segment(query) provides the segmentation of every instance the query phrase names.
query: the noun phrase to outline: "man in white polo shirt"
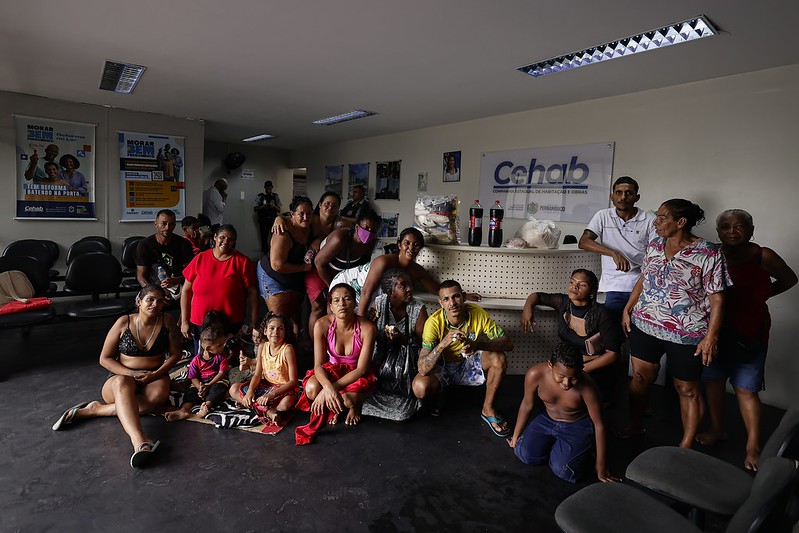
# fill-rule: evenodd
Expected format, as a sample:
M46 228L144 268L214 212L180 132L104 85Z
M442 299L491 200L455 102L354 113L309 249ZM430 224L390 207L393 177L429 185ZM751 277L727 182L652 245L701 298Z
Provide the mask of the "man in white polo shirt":
M601 210L595 214L582 235L578 245L581 249L602 254L602 273L598 290L605 293L605 307L620 316L641 273L641 268L647 244L657 236L654 227L654 214L638 209L634 204L640 199L638 182L629 176L622 176L614 182L610 198L614 207Z

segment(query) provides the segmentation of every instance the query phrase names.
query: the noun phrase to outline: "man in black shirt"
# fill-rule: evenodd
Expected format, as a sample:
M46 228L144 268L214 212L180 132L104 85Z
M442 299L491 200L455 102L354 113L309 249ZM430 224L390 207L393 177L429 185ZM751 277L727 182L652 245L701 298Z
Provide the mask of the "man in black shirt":
M351 219L352 223L355 223L363 210L372 210L371 206L365 198L365 188L361 185L355 185L351 191L352 198L340 212L340 217Z
M159 285L166 289L168 299L178 300L180 296L180 285L184 280L181 272L194 256L191 243L182 237L173 233L176 226L176 215L172 210L164 209L158 212L155 222L156 232L140 242L137 248L135 259L137 267L137 280L142 287L151 283ZM159 276L159 267L163 267L163 274Z

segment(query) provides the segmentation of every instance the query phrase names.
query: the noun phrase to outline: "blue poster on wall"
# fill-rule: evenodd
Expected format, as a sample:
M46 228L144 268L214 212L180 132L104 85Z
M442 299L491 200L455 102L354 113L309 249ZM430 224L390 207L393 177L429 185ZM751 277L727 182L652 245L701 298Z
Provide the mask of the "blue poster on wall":
M96 220L95 207L95 125L50 119L15 115L16 141L16 168L17 202L16 219L29 219Z

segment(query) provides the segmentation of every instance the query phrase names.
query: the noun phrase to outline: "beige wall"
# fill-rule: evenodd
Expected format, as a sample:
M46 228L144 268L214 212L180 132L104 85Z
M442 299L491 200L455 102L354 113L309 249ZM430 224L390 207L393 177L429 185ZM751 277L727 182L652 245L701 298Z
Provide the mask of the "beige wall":
M205 146L205 157L203 175L203 189L210 187L218 178L225 178L228 182L228 198L223 218L224 222L235 225L238 235L237 249L253 259L261 258L260 242L257 230L257 224L253 209L256 196L263 191L263 185L266 180L272 180L275 191L280 197L283 209L287 210L291 200L293 172L287 167L289 152L256 145L207 142ZM232 152L242 152L246 157L245 163L238 169L228 171L222 163L227 154ZM254 171L254 180L241 180L242 169L250 169Z
M477 195L481 152L611 141L616 143L614 177L627 174L640 180L642 196L639 207L656 210L660 202L677 196L693 200L705 209L708 220L696 230L701 236L715 239L714 218L723 209L738 207L750 210L756 223L755 241L775 249L795 270L799 270L799 249L793 229L799 225L796 203L799 193L796 150L799 145L799 65L795 65L658 90L478 120L291 152L291 167L307 167L309 194L317 198L323 189L324 165L371 162L370 197L374 194L374 161L402 159L401 201L376 201L382 211L400 212L400 228L411 225L417 172L428 171L430 194L458 193L466 208ZM769 301L773 320L771 349L767 366L767 390L763 396L766 402L785 407L799 404L799 388L794 384L799 372L799 359L794 354L793 340L799 313L799 287ZM461 183L441 183L441 153L452 150L462 150ZM583 226L566 224L564 233L580 233ZM514 230L519 224L509 220L505 227ZM461 209L462 228L466 219Z
M63 262L67 250L72 243L84 236L97 235L108 237L113 242L115 255L119 256L122 241L130 235L149 235L155 231L151 222L120 223L121 205L121 191L117 136L117 131L126 131L165 134L185 137L184 159L186 182L186 212L196 212L200 210L202 193L201 184L204 142L204 123L200 121L102 107L5 92L0 92L0 162L4 171L1 178L7 191L16 191L15 128L13 115L18 114L96 124L95 159L95 194L97 221L85 221L14 220L16 209L16 197L11 193L0 198L0 209L4 219L0 227L0 245L4 246L14 240L25 238L47 238L61 245L60 270L65 271Z

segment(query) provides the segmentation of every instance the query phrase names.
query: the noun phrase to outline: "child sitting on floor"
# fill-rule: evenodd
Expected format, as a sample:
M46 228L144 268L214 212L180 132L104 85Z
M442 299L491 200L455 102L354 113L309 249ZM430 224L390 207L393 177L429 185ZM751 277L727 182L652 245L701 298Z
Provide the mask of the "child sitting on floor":
M185 394L182 405L178 410L168 412L164 415L168 421L181 420L191 417L191 409L194 405L201 404L198 416L203 418L215 407L221 404L227 396L229 384L226 378L230 367L228 361L229 354L225 349L226 336L223 330L213 327L204 328L200 336L200 352L191 360L188 370L187 379L191 381L191 386Z
M292 331L291 323L288 318L281 315L269 313L260 324L258 329L259 335L254 335L260 342L256 347L255 370L249 384L239 383L232 385L230 389L230 396L245 407L253 407L254 402L265 408L268 419L275 425L280 425L285 422L285 415L294 408L298 395L298 373L294 348L286 340L287 332Z
M515 428L509 444L519 459L526 464L543 464L548 461L551 469L559 478L575 483L586 471L594 442L596 446L595 468L598 479L604 482L619 480L609 475L605 466L606 446L605 432L601 414L601 404L597 386L583 370L583 357L572 345L561 342L556 347L547 363L539 363L532 366L525 375L524 396L518 412ZM543 402L545 409L527 426L536 394Z

